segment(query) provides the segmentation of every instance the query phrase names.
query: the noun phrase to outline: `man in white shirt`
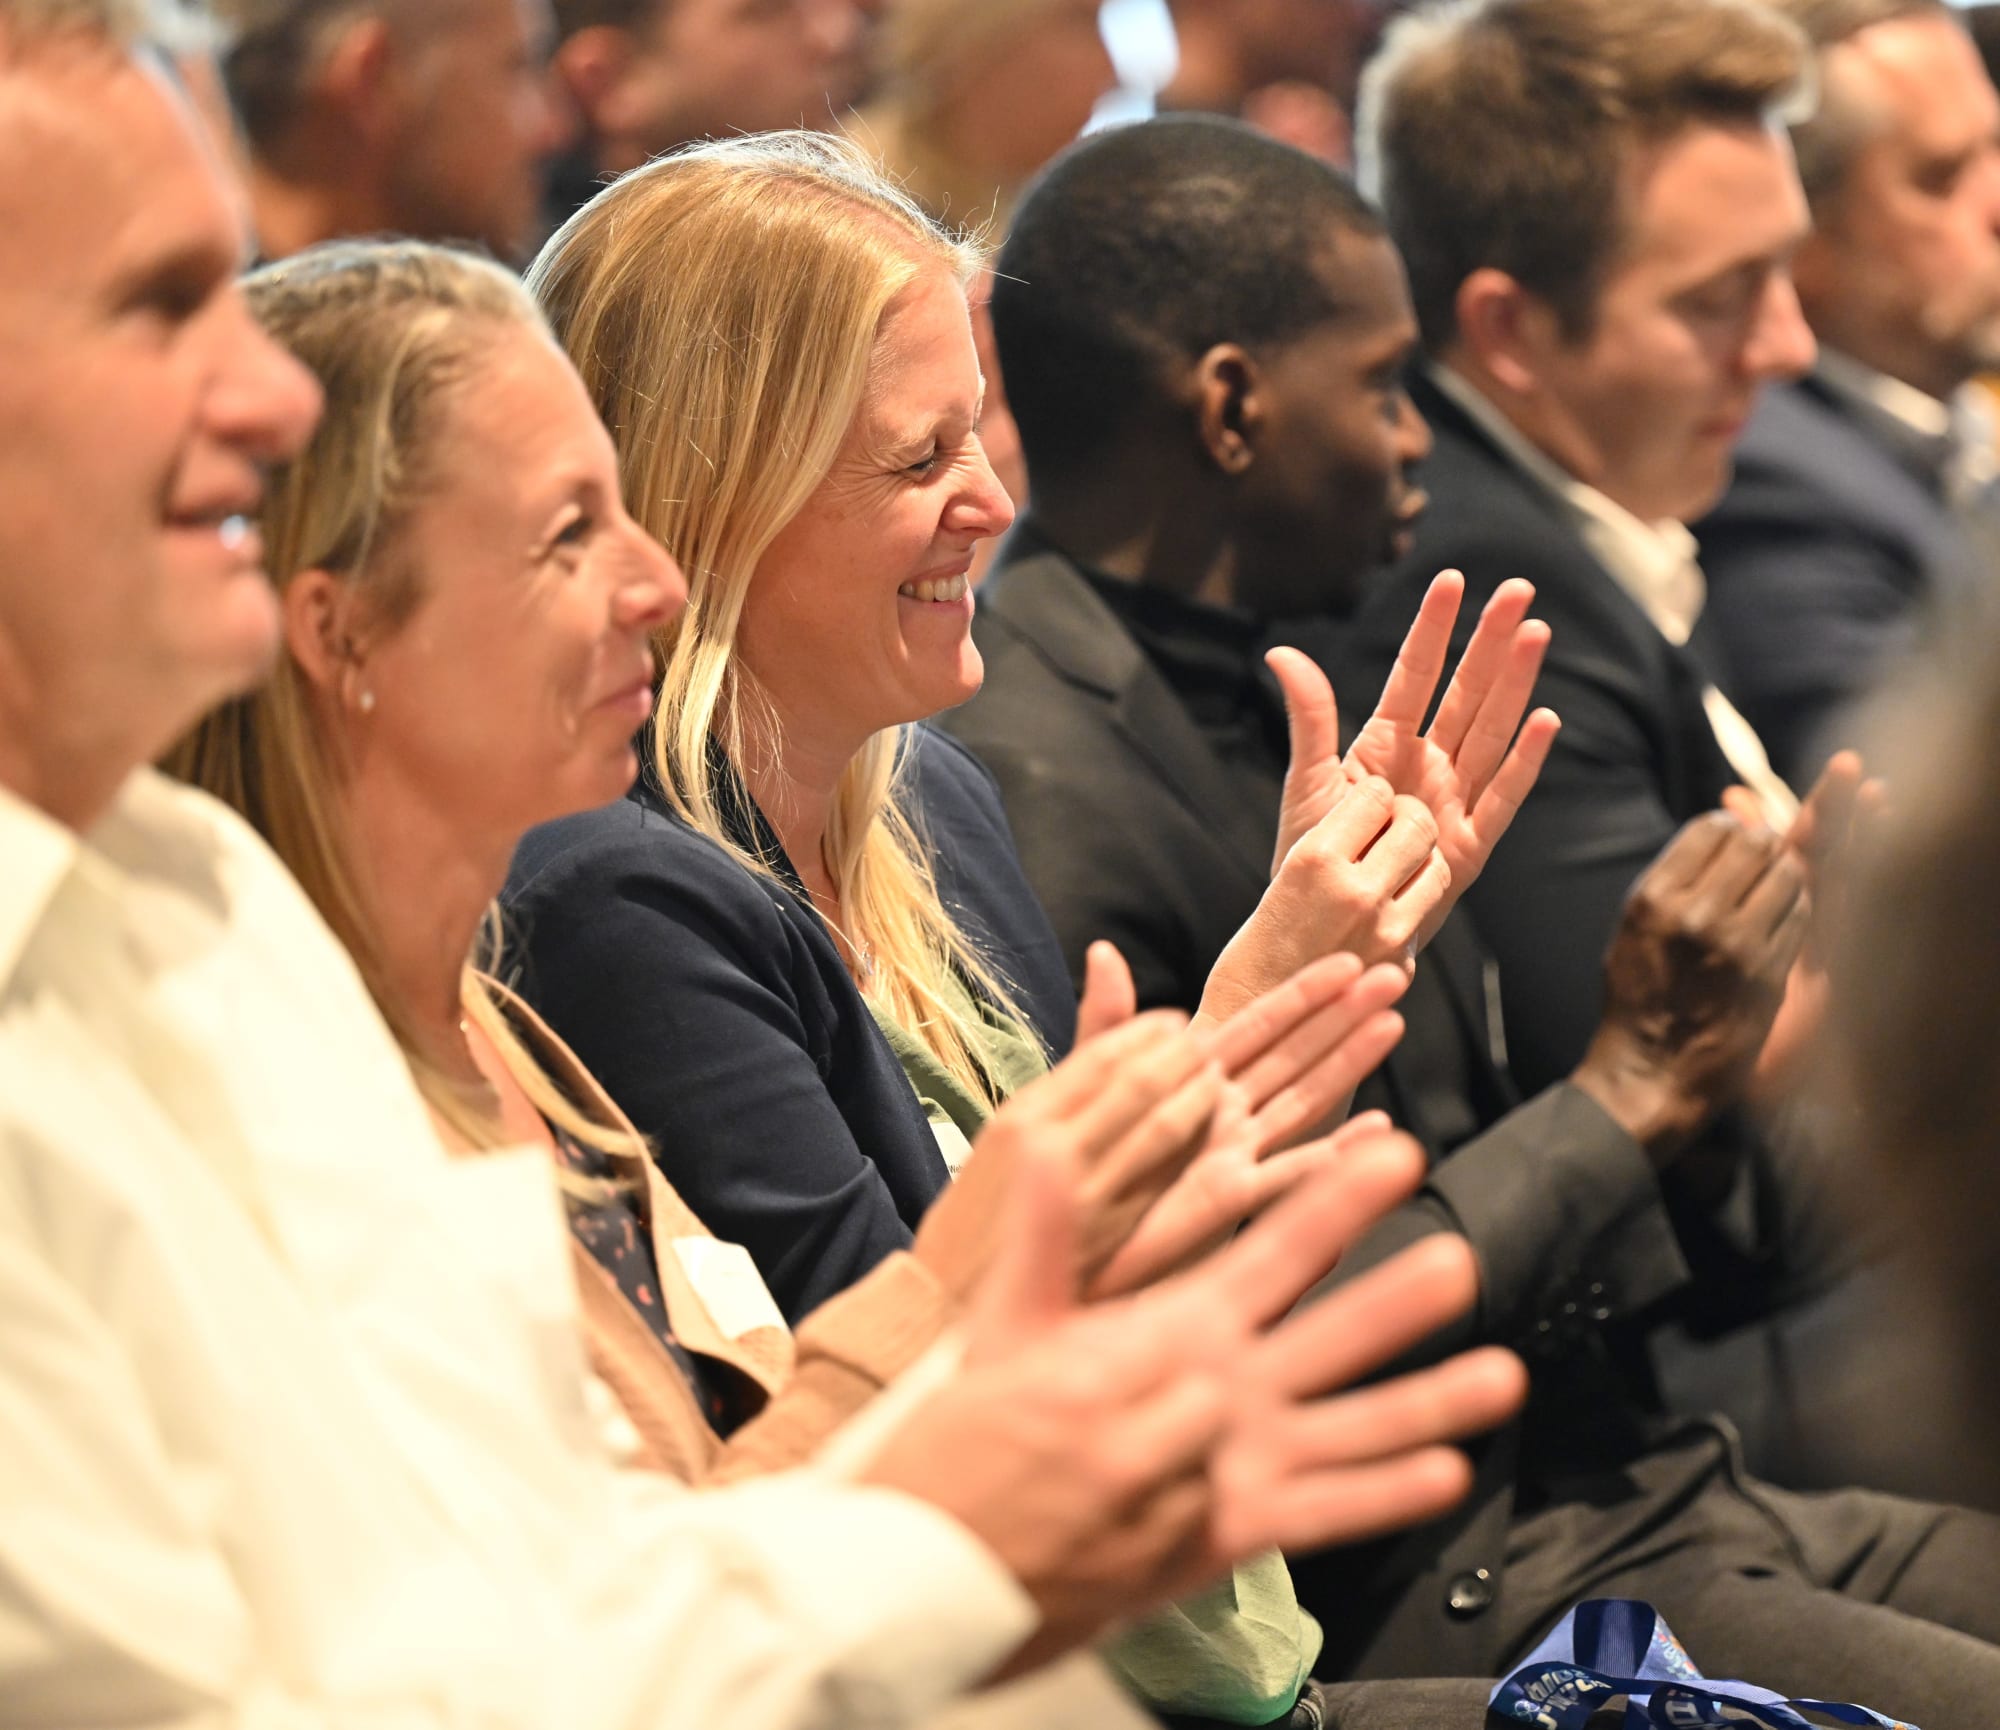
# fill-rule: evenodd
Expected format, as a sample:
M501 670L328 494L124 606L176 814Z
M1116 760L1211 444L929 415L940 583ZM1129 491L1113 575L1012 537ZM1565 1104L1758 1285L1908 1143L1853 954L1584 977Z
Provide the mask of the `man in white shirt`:
M243 214L206 136L112 0L0 0L0 1715L11 1723L645 1727L911 1723L1010 1664L1025 1669L1271 1545L1390 1528L1464 1493L1465 1462L1422 1443L1502 1416L1519 1397L1519 1367L1492 1359L1335 1406L1310 1401L1471 1300L1467 1260L1411 1267L1364 1312L1261 1330L1417 1172L1412 1151L1377 1147L1181 1280L1119 1305L1075 1313L1063 1178L1032 1159L961 1370L929 1359L808 1472L702 1495L608 1467L582 1375L562 1218L545 1160L529 1153L450 1162L349 960L262 843L219 806L143 767L209 704L256 681L277 644L277 614L251 528L264 466L298 450L318 411L314 383L256 329L234 284ZM1131 1709L1092 1668L1042 1672L1041 1700L995 1699L1039 1723L1123 1724Z
M1993 418L1974 374L2000 369L2000 99L1959 17L1939 0L1783 0L1813 37L1821 90L1817 111L1791 129L1815 226L1793 263L1800 301L1821 347L1819 364L1808 377L1770 392L1740 444L1733 483L1714 513L1698 526L1723 681L1788 774L1809 777L1839 739L1843 716L1929 624L1945 633L1977 616L2000 581L2000 506Z

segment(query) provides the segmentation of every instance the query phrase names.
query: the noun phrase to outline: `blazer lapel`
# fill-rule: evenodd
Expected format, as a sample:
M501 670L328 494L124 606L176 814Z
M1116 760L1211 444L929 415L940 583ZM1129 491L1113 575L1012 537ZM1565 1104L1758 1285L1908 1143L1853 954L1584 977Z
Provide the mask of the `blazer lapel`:
M1270 876L1269 821L1252 808L1181 703L1069 558L1051 548L1035 546L1004 561L980 594L980 602L1021 636L1060 678L1101 700L1113 729L1194 814L1261 893Z

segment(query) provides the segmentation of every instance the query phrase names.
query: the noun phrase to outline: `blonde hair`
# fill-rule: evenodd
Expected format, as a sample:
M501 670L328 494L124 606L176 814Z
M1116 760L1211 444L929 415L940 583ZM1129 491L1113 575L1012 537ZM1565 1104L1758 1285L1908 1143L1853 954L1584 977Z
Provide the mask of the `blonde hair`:
M436 430L451 393L472 376L497 324L548 334L538 310L514 277L484 258L414 242L348 243L319 247L257 272L245 284L250 307L265 329L312 370L325 391L326 410L307 451L272 474L261 518L267 568L279 590L308 569L334 572L365 600L370 625L392 631L406 621L422 597L422 575L400 551L399 530L436 476ZM303 673L284 655L264 688L217 708L172 750L162 766L234 806L267 838L348 950L433 1108L476 1147L496 1147L506 1139L497 1118L421 1054L407 1009L390 987L379 941L348 852L335 797L340 768L314 720ZM538 1111L576 1139L606 1152L635 1152L632 1136L583 1116L526 1051L469 957L461 999ZM477 952L489 961L498 950L498 914L490 910Z
M0 0L0 65L18 59L38 50L63 45L89 43L120 51L135 47L145 39L150 16L146 0Z
M827 475L862 402L882 317L898 295L933 270L965 283L981 262L977 249L934 223L851 145L816 134L791 133L707 143L658 160L614 182L552 237L526 278L617 442L626 507L678 560L690 584L687 608L657 639L664 679L651 734L657 780L676 813L755 872L774 877L776 862L738 843L725 822L734 773L752 749L777 749L776 722L734 654L746 594L763 555ZM926 846L895 796L906 728L876 734L844 769L827 822L824 863L836 886L850 944L873 952L863 989L873 1005L920 1037L958 1081L980 1096L994 1093L978 1058L983 1029L954 986L954 973L1005 1014L1014 1014L1010 988L943 907Z

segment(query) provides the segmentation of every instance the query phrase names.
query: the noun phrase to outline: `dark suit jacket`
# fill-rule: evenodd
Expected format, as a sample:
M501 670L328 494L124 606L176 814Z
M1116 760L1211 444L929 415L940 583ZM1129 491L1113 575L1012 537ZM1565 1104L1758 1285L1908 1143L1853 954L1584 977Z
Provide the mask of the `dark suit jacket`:
M786 882L754 874L670 813L645 779L626 800L531 831L515 857L505 897L521 990L649 1139L666 1178L715 1235L746 1247L793 1324L910 1241L913 1228L948 1177L925 1113L817 914ZM943 736L919 729L903 796L919 815L937 854L941 892L1019 992L1020 1005L1053 1051L1064 1051L1074 1036L1074 1004L1058 948L1018 868L993 784L967 752ZM746 799L746 835L783 856Z
M1454 566L1466 575L1466 595L1452 649L1456 658L1488 598L1505 579L1525 576L1537 585L1534 614L1550 623L1552 638L1534 699L1558 714L1563 726L1538 784L1467 899L1481 934L1499 959L1511 1066L1523 1089L1544 1088L1575 1068L1602 1014L1602 961L1631 885L1687 819L1714 808L1735 777L1705 717L1702 630L1686 648L1671 645L1576 536L1555 500L1496 447L1449 399L1421 378L1411 392L1433 429L1436 446L1422 473L1431 501L1409 557L1379 583L1357 620L1336 685L1345 707L1360 714L1374 701L1434 573Z
M1993 580L1993 543L1976 539L1977 524L1954 510L1944 492L1945 441L1927 440L1892 415L1817 376L1769 391L1737 450L1734 482L1713 513L1697 527L1709 590L1708 608L1722 687L1758 730L1775 766L1798 786L1808 784L1834 746L1843 713L1912 641L1926 606L1973 593Z
M943 722L985 759L1002 788L1025 867L1076 968L1089 941L1106 935L1125 948L1146 1001L1193 1007L1217 954L1255 907L1268 879L1278 813L1229 776L1178 699L1074 565L1027 530L1017 532L981 593L974 631L987 666L983 692ZM1454 1061L1414 1066L1399 1052L1374 1097L1421 1135L1428 1115L1479 1131L1461 1145L1429 1147L1437 1163L1424 1190L1345 1258L1336 1278L1347 1278L1433 1231L1462 1232L1482 1262L1480 1309L1417 1355L1434 1357L1482 1338L1524 1347L1560 1382L1562 1361L1598 1351L1600 1326L1667 1293L1686 1275L1645 1156L1588 1097L1564 1083L1523 1106L1487 1051L1479 943L1462 917L1452 919L1419 965L1420 988L1405 1001L1413 1045ZM1479 1607L1504 1585L1504 1540L1516 1490L1518 1437L1511 1432L1483 1451L1474 1501L1450 1523L1303 1568L1300 1591L1328 1623L1323 1675L1482 1674L1494 1660ZM1452 1074L1465 1078L1461 1098L1440 1101Z

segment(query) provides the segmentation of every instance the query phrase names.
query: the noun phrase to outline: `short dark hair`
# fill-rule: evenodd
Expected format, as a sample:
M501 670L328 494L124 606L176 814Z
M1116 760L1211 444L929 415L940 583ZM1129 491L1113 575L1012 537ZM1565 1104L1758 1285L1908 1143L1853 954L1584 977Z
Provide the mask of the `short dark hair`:
M1339 234L1384 234L1381 217L1342 172L1236 122L1207 116L1175 116L1135 124L1089 137L1059 156L1025 194L996 265L991 314L1004 384L1033 484L1100 455L1137 413L1158 406L1167 374L1219 343L1274 344L1297 337L1344 310L1329 266Z
M1762 122L1794 94L1807 67L1809 50L1797 25L1754 0L1456 0L1396 20L1363 78L1357 132L1364 182L1380 201L1405 259L1423 338L1434 352L1455 339L1457 292L1474 269L1501 269L1552 306L1568 334L1581 337L1591 329L1602 278L1622 239L1621 174L1634 146L1672 136L1691 124Z

